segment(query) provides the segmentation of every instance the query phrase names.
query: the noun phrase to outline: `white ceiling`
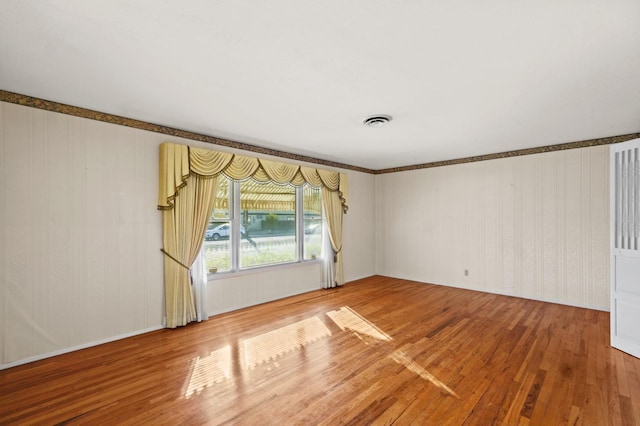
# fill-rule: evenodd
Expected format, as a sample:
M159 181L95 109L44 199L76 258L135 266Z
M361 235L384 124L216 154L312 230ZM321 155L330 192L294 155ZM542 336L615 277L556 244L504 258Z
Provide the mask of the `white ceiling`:
M367 168L380 169L632 133L640 131L640 0L545 0L518 2L511 0L405 1L354 0L296 1L128 0L0 0L0 89L208 135ZM373 114L391 114L394 121L381 128L364 127L361 119Z

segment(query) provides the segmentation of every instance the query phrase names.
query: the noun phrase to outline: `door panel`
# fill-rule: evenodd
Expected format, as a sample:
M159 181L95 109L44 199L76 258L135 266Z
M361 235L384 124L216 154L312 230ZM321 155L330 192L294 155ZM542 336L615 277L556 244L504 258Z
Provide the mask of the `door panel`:
M640 345L640 312L636 309L637 305L636 303L629 303L622 301L618 301L617 308L618 320L619 318L618 327L618 336L626 339L630 339L633 344Z
M639 283L640 279L640 262L638 262L638 256L634 257L622 255L615 255L615 283L617 292L623 292L630 296L633 295L640 296L640 287ZM638 323L638 328L640 328L640 323Z

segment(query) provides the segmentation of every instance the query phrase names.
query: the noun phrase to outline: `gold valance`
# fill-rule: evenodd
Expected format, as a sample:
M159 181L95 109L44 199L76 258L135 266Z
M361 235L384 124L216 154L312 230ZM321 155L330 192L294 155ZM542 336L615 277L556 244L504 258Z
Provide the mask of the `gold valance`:
M233 179L240 180L250 177L261 182L271 181L282 184L287 183L295 185L301 185L305 183L318 188L323 187L330 191L339 193L343 211L347 212L347 183L346 174L337 172L246 156L170 143L161 143L160 148L160 182L158 208L162 210L172 209L174 200L179 188L185 186L190 175L195 174L205 177L215 177L222 173Z

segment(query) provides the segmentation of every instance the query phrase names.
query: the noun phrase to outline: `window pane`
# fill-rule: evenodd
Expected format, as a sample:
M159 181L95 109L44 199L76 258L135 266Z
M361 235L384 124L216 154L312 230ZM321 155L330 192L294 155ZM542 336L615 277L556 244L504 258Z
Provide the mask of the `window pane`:
M321 190L318 188L314 188L307 185L303 186L304 226L304 260L320 258L321 252L323 231L322 220L322 207Z
M297 261L296 239L295 198L295 187L288 185L279 185L271 182L263 183L248 180L240 183L240 198L242 237L239 252L240 267L244 268L254 266Z
M230 208L231 204L230 192L231 184L230 179L223 175L218 176L218 187L215 200L214 209L212 213L211 220L212 222L218 220L231 220Z
M205 241L203 247L207 268L209 272L220 271L228 271L232 268L230 234L231 224L230 220L231 216L230 212L231 200L230 189L231 187L229 179L221 175L218 179L218 188L214 208L205 235Z

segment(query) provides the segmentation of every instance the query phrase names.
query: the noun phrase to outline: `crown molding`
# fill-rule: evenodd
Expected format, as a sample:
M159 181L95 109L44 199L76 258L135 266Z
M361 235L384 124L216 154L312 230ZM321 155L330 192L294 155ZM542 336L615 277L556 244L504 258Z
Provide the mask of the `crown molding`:
M375 170L316 158L225 139L147 122L92 110L11 92L0 89L0 101L16 104L49 111L153 132L188 139L236 149L298 161L372 174L384 174L461 164L557 151L618 143L640 138L640 133L633 133L622 135L517 150L456 159L389 168Z
M104 122L153 132L212 144L251 152L304 162L318 164L330 167L352 170L372 174L374 170L347 164L325 160L278 150L271 149L255 145L224 139L189 131L110 114L84 108L19 94L0 89L0 101L11 103L34 108Z
M375 170L373 174L383 174L430 168L485 161L527 155L537 154L558 151L619 143L638 138L640 138L640 133L632 133L623 135L600 138L581 141L530 148L490 154L463 158L405 166Z

